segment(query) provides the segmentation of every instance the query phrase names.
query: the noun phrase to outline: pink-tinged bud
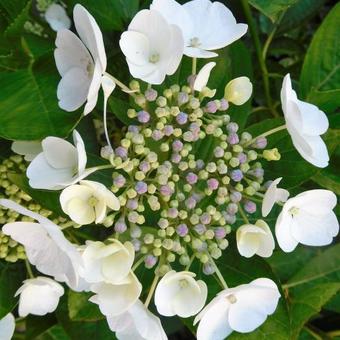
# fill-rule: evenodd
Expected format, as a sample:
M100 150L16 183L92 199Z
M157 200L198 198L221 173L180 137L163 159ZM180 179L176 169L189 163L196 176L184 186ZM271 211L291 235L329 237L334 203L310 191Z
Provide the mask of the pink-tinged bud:
M164 133L162 131L158 130L154 130L152 133L152 136L153 140L158 141L164 137Z
M152 102L156 100L158 94L156 90L152 89L147 89L145 92L145 98L150 102Z
M138 208L138 200L134 199L129 199L126 204L126 206L128 209L135 210Z
M267 139L264 137L258 137L255 141L253 145L255 148L260 149L264 149L267 145Z
M218 109L217 104L216 105L215 101L209 101L206 106L205 109L206 112L211 113L216 113L217 109Z
M243 164L247 162L247 157L245 153L242 152L238 154L237 157L239 160L240 164Z
M186 113L182 112L181 112L176 116L176 120L178 124L183 125L187 123L188 119L188 115Z
M225 228L221 227L217 227L217 229L216 227L214 231L215 235L216 240L217 239L221 239L225 238L226 234L226 232Z
M189 209L194 209L197 203L195 199L193 197L189 197L185 202L186 207Z
M127 155L127 151L124 147L120 146L116 148L115 151L115 155L122 158L122 159L126 159Z
M150 114L147 112L143 110L144 111L139 111L137 115L137 118L140 123L145 123L149 122L150 118Z
M239 182L242 180L243 176L243 174L241 170L237 169L235 171L234 169L231 173L231 178L234 180L232 181Z
M246 201L244 205L244 207L245 211L251 214L256 212L256 208L257 208L255 203L251 201Z
M200 219L201 223L205 224L206 225L210 223L211 222L211 218L210 214L206 213L205 213L201 215Z
M205 233L206 229L205 225L203 224L198 224L194 226L194 229L199 235L203 235Z
M119 188L123 187L125 185L126 181L125 177L122 175L118 175L118 176L114 178L113 182L116 187Z
M219 110L221 111L225 111L229 108L229 104L227 100L223 98L220 101L220 108Z
M186 224L181 224L177 226L176 231L179 236L183 237L188 234L188 228Z
M120 219L115 223L114 228L115 232L119 233L123 233L127 230L127 226L124 220L125 219Z
M230 198L233 203L236 203L240 202L242 198L242 194L240 192L236 191L235 191L231 193Z
M183 144L180 140L176 140L172 143L172 147L173 151L178 152L182 150L183 148Z
M208 188L211 190L216 190L218 188L219 184L218 180L214 178L210 178L209 180L208 178L207 185L208 183Z
M171 136L173 133L174 129L172 125L165 125L163 131L163 133L167 136Z
M191 172L189 172L186 177L187 182L192 185L196 183L198 180L198 176L195 174Z
M236 133L232 133L228 136L227 141L232 145L234 145L239 143L239 138L237 134Z
M147 192L147 188L148 188L146 183L142 181L138 181L135 186L135 189L138 194L143 194Z
M156 257L152 255L147 255L144 260L145 263L145 267L149 269L150 269L156 265L157 261L157 257Z

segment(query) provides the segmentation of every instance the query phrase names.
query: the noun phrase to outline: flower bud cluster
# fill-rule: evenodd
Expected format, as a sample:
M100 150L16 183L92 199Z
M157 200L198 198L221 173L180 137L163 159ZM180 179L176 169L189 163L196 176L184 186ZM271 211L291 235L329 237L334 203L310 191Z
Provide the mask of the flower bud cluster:
M228 247L227 237L236 221L240 210L250 214L254 213L258 207L252 198L261 190L264 172L259 161L267 142L263 137L249 145L253 137L247 132L240 133L238 124L234 123L226 112L229 106L226 100L210 100L201 92L197 95L190 86L173 85L159 94L155 89L149 88L143 93L138 91L135 98L136 105L141 109L128 109L127 116L136 122L129 126L126 134L114 151L113 163L114 167L112 191L116 194L120 201L122 209L109 215L105 221L105 226L114 228L117 234L129 233L136 250L145 255L145 266L152 269L161 258L163 264L160 269L164 275L171 267L171 263L177 260L184 266L188 266L194 258L199 259L206 275L215 272L210 260L220 258L223 250ZM140 91L140 87L135 80L132 88Z
M49 210L44 208L39 204L36 203L31 197L12 182L10 174L13 173L25 172L27 165L22 156L18 155L13 155L3 161L0 165L0 197L9 199L43 216L48 217L55 223L61 227L70 226L76 227L75 223L66 219L63 217L56 216ZM23 247L9 237L3 234L0 228L0 259L4 259L9 262L15 262L20 259L25 259L25 252ZM0 208L0 224L11 223L17 221L33 221L31 218L23 216L13 210Z

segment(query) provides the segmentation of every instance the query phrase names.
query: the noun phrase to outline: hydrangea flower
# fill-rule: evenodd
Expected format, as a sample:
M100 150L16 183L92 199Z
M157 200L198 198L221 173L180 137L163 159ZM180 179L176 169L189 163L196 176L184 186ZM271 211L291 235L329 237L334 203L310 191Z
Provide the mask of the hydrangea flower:
M82 251L82 257L84 264L84 268L81 274L84 279L90 283L102 282L104 281L110 283L118 283L125 279L129 274L134 260L135 254L133 246L130 242L126 242L123 244L117 240L113 239L108 245L98 241L87 241L85 246Z
M166 75L172 75L177 70L183 54L183 37L178 27L172 24L168 24L164 17L158 12L153 10L143 10L138 12L129 25L128 30L122 34L119 44L127 60L130 72L133 76L151 84L161 84L164 80Z
M293 90L289 73L284 78L281 91L281 100L282 108L286 122L286 126L295 148L306 161L318 167L323 168L327 166L329 162L329 157L326 145L320 136L326 132L329 126L328 118L323 111L319 110L317 106L300 100L298 99L295 91Z
M256 254L262 257L270 257L272 254L275 247L274 239L271 231L267 223L262 220L258 220L255 225L251 224L247 224L243 225L237 229L236 237L237 243L237 247L241 255L249 258L250 257Z
M264 323L268 316L274 313L277 306L280 294L276 285L272 280L264 278L259 278L249 283L238 286L234 288L228 288L219 293L195 318L194 324L198 322L197 337L198 340L224 340L233 330L241 333L247 333L251 332Z
M195 315L203 308L207 297L207 286L205 282L201 280L196 281L194 278L196 274L187 271L177 272L173 270L168 272L160 281L157 286L155 293L155 304L160 315L171 316L177 315L184 318Z
M69 215L72 220L81 225L94 223L101 223L106 217L107 208L117 211L120 207L120 203L116 196L101 183L93 181L82 181L78 184L69 186L63 190L60 196L60 200L61 206L64 212Z
M294 197L287 200L276 222L275 231L278 242L281 249L286 252L290 252L294 250L299 243L311 246L322 246L330 244L339 231L339 224L336 216L333 210L337 203L337 197L332 191L318 189L306 191Z
M29 180L29 183L32 188L42 189L59 190L77 182L96 170L95 168L85 170L87 160L87 156L85 150L84 142L78 132L74 129L73 134L73 139L75 146L61 138L55 137L47 137L41 142L42 150L32 161L27 169L27 176Z
M82 6L78 4L74 7L73 13L75 26L80 39L70 30L63 29L58 31L56 41L56 49L54 53L57 68L62 78L58 85L57 94L59 101L59 107L67 111L74 111L79 108L86 102L84 110L85 115L91 112L94 108L97 102L98 94L101 84L101 79L106 69L107 63L102 34L93 16Z
M41 316L49 313L54 312L58 305L60 297L64 294L64 289L59 283L49 278L40 276L32 279L28 279L24 281L22 286L18 289L14 296L20 295L18 312L20 317L25 317L29 314Z
M247 24L237 24L236 20L230 10L223 4L219 2L212 2L209 0L193 0L181 5L174 0L154 0L151 5L151 9L159 11L169 23L176 25L181 29L184 39L184 54L191 57L204 58L217 57L216 53L211 51L222 48L229 45L243 36L247 30Z
M42 152L42 146L40 141L14 141L11 146L12 151L20 155L23 155L25 160L28 161L32 161L38 154Z

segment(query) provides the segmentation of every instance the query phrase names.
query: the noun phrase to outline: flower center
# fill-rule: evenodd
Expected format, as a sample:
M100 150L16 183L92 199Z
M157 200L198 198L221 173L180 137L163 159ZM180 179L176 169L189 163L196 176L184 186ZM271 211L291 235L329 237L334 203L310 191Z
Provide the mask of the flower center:
M93 207L98 203L98 199L96 197L92 196L88 199L88 203L90 207L91 206Z
M149 58L149 62L153 63L157 63L160 59L160 57L159 53L154 53L150 55Z
M190 39L190 45L188 46L193 47L199 47L201 44L198 37L195 37Z
M232 304L236 303L237 301L237 299L235 295L231 294L227 296L226 299Z
M89 60L87 66L87 68L86 68L89 78L93 76L94 70L94 63L93 65L92 61Z
M186 288L188 285L189 284L187 280L185 279L183 279L179 281L179 286L182 288Z
M292 216L296 216L299 212L299 208L295 207L292 207L289 211Z

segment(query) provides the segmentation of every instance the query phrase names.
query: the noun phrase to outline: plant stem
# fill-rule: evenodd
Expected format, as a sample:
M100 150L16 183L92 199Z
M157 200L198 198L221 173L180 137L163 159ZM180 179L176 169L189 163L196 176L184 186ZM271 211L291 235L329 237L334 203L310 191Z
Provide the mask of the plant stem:
M123 92L127 93L133 97L135 97L135 95L130 88L113 76L107 73L105 73L105 75L111 78L116 84L117 85L123 90Z
M274 117L280 117L273 106L270 90L269 79L267 67L263 55L260 39L257 30L255 22L252 15L248 0L240 0L246 17L249 25L249 29L253 39L257 57L261 70L265 95L267 104L270 110Z
M134 271L138 268L140 264L144 261L145 257L146 256L142 256L138 261L136 261L131 270Z
M195 258L195 254L193 254L190 259L189 263L188 264L185 268L185 271L188 271Z
M31 266L28 260L26 258L25 260L25 264L27 272L29 276L29 278L33 279L35 277L32 270Z
M239 203L238 205L239 211L243 219L246 224L250 224L249 220L246 215L243 209Z
M147 297L144 304L147 309L150 303L155 290L159 279L159 275L155 274L155 276L152 283Z
M246 147L254 143L258 138L262 137L266 137L275 133L282 130L286 129L286 124L279 126L268 131L259 135L248 142L243 146Z
M192 75L195 75L197 70L197 59L198 58L194 57L192 59Z
M208 252L208 255L215 269L215 272L222 285L225 288L223 289L228 289L228 286L221 273L214 260Z

